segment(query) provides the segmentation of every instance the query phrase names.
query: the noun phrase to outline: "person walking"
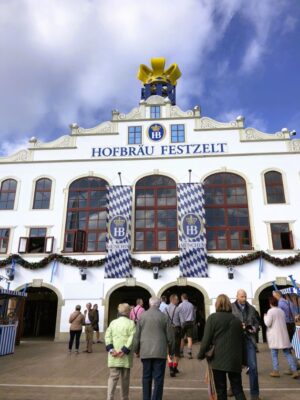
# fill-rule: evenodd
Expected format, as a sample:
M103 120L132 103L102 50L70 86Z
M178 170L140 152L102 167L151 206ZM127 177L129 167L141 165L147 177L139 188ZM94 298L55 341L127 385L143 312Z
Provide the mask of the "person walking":
M161 312L165 312L163 311L168 307L167 302L167 297L163 295L160 299L161 301L159 308Z
M181 354L182 358L184 354L184 342L185 336L187 339L187 346L188 346L187 350L188 358L191 359L193 358L192 355L193 334L195 321L195 310L193 304L188 301L188 296L185 292L181 296L182 303L178 306L180 314L181 322L181 335L182 335L180 356Z
M82 332L82 326L84 325L85 319L84 321L84 316L81 312L81 306L77 305L74 312L72 312L69 318L70 328L69 353L70 352L71 354L72 350L73 344L75 338L75 351L77 355L79 352L80 339Z
M228 376L233 394L237 400L246 400L242 385L242 378L241 376L242 366L245 362L244 339L243 330L239 319L232 314L232 306L229 299L224 293L217 297L215 305L216 312L209 316L206 323L200 349L198 355L198 359L204 359L208 350L214 344L214 354L211 363L218 400L227 400L227 374Z
M293 379L298 379L297 365L294 358L291 353L290 350L292 346L291 345L286 324L286 320L284 311L278 307L278 301L273 295L269 300L270 309L268 311L264 316L264 321L267 328L267 337L268 345L271 350L272 362L273 369L269 376L274 377L280 377L279 369L278 352L281 348L288 362L289 366L289 373Z
M175 377L178 372L179 374L178 366L180 354L181 334L180 311L178 307L179 300L177 294L172 294L170 297L170 303L164 310L164 312L167 316L170 324L173 331L174 339L174 353L168 353L168 364L170 372L170 377Z
M163 394L164 378L167 354L167 347L169 346L171 355L173 352L173 348L174 344L173 337L167 316L159 310L160 299L156 297L150 297L149 302L150 308L141 315L136 327L136 333L134 339L134 352L140 356L143 366L142 388L143 394L143 400L162 400ZM154 382L154 387L152 392L152 379Z
M87 302L86 306L86 310L84 312L84 316L85 320L84 324L85 326L86 344L86 348L85 352L90 353L92 353L93 337L95 318L95 312L92 308L92 304Z
M93 326L96 333L96 342L99 343L104 343L100 340L99 323L99 316L98 305L94 303L93 308L95 315L95 320Z
M126 302L118 305L118 318L112 321L106 331L105 336L105 343L108 354L108 360L109 374L108 383L107 400L114 400L114 396L118 381L120 381L121 400L129 400L130 369L132 368L133 358L132 348L133 338L136 330L134 322L129 319L130 307Z
M247 294L245 290L239 289L236 296L236 301L232 305L232 312L241 322L244 333L244 337L246 345L247 362L250 388L250 392L251 400L260 400L259 391L259 386L257 365L256 346L256 342L255 335L258 330L259 326L259 321L257 320L255 308L247 302Z
M136 305L135 307L131 309L130 314L130 319L134 321L136 324L139 319L142 313L146 311L145 310L143 307L143 299L139 298L136 301Z
M288 332L289 338L290 342L291 341L295 332L295 323L294 318L289 301L284 298L282 293L278 290L274 291L273 292L273 297L277 298L278 303L278 307L283 310L285 316L285 320Z

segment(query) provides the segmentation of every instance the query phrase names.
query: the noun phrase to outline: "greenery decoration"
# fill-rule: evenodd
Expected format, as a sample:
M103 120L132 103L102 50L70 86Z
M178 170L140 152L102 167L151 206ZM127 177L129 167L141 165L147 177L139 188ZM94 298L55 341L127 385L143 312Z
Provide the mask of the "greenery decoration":
M17 264L25 268L33 270L45 267L50 263L55 260L62 264L75 266L78 267L100 267L104 265L106 261L106 258L88 261L86 260L79 260L75 258L67 257L60 254L52 254L37 262L29 262L24 259L18 254L13 254L5 259L0 261L0 267L4 267L12 263L12 259ZM208 263L223 266L240 266L261 258L278 267L283 267L292 265L300 261L300 252L294 256L284 258L274 257L263 251L258 251L249 254L233 258L218 258L208 255L207 257ZM132 266L141 268L142 269L152 269L154 265L150 262L145 260L138 260L132 257ZM179 265L179 256L176 256L170 259L162 261L159 266L160 269L172 267Z

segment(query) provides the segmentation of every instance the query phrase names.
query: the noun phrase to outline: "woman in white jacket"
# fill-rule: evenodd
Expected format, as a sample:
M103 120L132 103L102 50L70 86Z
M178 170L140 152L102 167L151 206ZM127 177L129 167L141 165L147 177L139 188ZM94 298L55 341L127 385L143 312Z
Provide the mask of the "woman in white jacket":
M292 378L298 379L297 366L293 357L290 350L292 346L289 339L288 332L286 327L285 316L284 311L278 307L278 300L273 297L269 297L269 304L271 308L268 311L264 316L264 321L267 328L267 337L268 345L271 351L273 370L270 374L271 377L280 377L279 371L278 350L282 349L285 356L288 362L291 372Z

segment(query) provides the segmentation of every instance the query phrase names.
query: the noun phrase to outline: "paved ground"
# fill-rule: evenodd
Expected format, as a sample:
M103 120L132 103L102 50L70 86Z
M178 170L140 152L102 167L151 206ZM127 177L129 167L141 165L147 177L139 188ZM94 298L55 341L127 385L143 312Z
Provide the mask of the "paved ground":
M81 353L77 355L66 352L66 344L41 341L26 341L16 348L16 354L0 357L0 400L106 400L108 370L106 366L106 353L103 344L95 344L93 354ZM191 360L182 359L179 368L181 372L176 378L170 378L166 372L164 395L164 400L182 400L183 396L190 400L208 399L207 390L204 382L205 362L200 362L195 359ZM289 376L283 375L279 378L270 378L271 360L269 352L265 344L260 344L258 356L261 394L264 400L277 400L282 399L295 400L300 398L300 380L292 380ZM135 359L131 377L131 400L141 400L141 363L139 359ZM243 379L246 396L250 398L249 393L248 376L243 372ZM280 362L282 370L287 369L287 364L281 355ZM195 355L200 345L196 344L194 348ZM115 400L120 398L118 393Z

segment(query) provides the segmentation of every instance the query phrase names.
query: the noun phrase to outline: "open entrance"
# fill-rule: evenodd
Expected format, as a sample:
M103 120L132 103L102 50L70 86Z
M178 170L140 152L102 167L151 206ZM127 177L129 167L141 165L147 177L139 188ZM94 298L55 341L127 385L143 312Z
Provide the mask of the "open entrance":
M109 303L108 324L117 317L117 308L120 303L127 303L131 305L135 306L137 298L142 298L144 302L144 308L148 310L149 304L149 299L152 295L147 290L141 287L137 286L131 287L125 286L115 290L110 296Z
M205 308L204 297L201 291L191 286L176 286L178 285L167 288L162 294L167 297L167 301L169 304L169 298L171 294L176 294L180 300L181 293L186 293L188 296L188 300L195 306L196 316L196 321L194 333L194 340L201 341L203 335L205 323Z
M268 299L271 296L274 289L273 285L271 285L263 289L259 295L259 302L261 321L263 341L265 342L267 341L266 336L266 327L264 323L263 318L264 314L270 309ZM291 285L287 285L281 286L283 285L277 285L278 290L280 290L288 287L292 287Z
M55 334L56 318L57 312L58 298L55 292L50 289L43 287L27 287L27 293L28 295L25 302L24 319L24 325L23 338L45 338L49 339L54 338Z

